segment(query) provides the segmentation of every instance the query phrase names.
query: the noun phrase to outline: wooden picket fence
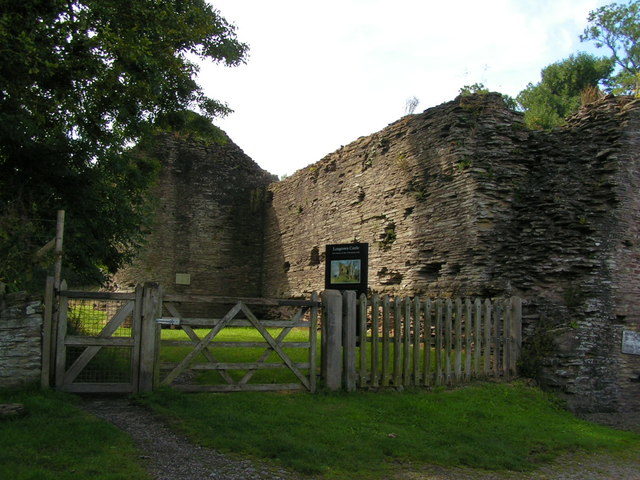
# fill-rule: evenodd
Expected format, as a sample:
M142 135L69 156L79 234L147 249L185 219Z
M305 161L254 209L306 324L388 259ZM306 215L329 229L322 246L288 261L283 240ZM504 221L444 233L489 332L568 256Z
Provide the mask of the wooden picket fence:
M357 300L358 334L345 353L345 386L349 391L355 388L454 385L481 378L494 377L508 378L516 374L516 365L521 348L522 300L517 297L494 299L448 299L394 298L373 296L369 299L363 294ZM346 308L346 315L353 309Z

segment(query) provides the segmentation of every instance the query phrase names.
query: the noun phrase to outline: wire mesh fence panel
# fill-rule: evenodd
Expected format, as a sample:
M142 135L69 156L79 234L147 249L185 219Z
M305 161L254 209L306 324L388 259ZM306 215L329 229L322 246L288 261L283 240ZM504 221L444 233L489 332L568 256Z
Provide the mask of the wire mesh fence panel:
M132 381L131 348L123 347L112 347L104 346L97 352L80 372L74 380L75 383L128 383ZM66 353L66 361L67 365L72 365L86 349L82 347L68 347Z
M67 324L67 335L73 335L90 336L94 337L100 335L108 324L129 302L125 300L70 299L68 303ZM132 337L132 330L133 318L132 313L126 314L117 328L110 336L115 337Z
M60 298L59 307L56 347L56 386L64 390L75 392L135 392L137 387L137 359L139 355L141 290L134 293L118 293L70 291L63 287Z

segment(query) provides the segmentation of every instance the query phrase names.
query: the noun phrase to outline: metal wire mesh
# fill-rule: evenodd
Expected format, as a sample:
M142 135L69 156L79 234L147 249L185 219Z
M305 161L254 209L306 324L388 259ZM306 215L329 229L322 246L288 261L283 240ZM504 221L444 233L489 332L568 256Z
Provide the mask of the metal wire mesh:
M124 308L129 301L123 300L70 299L68 309L68 328L67 332L69 335L98 336L111 319L123 308ZM132 314L126 316L117 329L111 336L118 337L132 337Z
M132 349L128 347L101 347L100 349L79 374L74 381L74 383L129 383L132 379L131 374L132 370L131 365L131 359ZM87 347L68 347L66 353L66 364L70 366L84 353Z

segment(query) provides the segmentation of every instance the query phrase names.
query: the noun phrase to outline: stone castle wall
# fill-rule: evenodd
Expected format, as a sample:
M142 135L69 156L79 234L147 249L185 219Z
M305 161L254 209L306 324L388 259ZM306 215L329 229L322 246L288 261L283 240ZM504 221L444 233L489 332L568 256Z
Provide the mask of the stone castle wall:
M327 243L369 242L369 285L374 292L406 295L477 296L521 295L527 302L523 369L566 396L573 409L601 411L640 407L640 357L621 353L622 330L638 330L640 318L640 158L640 101L625 97L607 98L586 107L561 128L550 132L530 131L523 126L521 115L508 109L497 94L462 96L421 114L404 117L378 133L361 138L280 182L274 182L234 145L207 146L165 135L156 145L156 154L163 159L164 169L157 190L160 199L156 226L148 246L135 265L117 276L120 285L149 280L159 281L170 291L224 295L285 297L305 295L324 288L324 248ZM190 285L176 285L177 273L191 274Z
M158 281L167 292L243 296L258 296L261 292L263 209L266 185L273 181L274 177L261 169L230 140L224 146L183 139L167 133L154 141L154 151L145 153L154 155L162 161L161 174L154 192L157 199L155 222L147 245L133 264L118 272L114 280L120 289L131 289L137 282Z
M552 132L534 132L524 129L520 115L507 109L497 95L463 97L398 121L377 134L360 139L269 188L272 195L266 215L263 293L268 296L304 295L324 287L323 245L355 241L370 242L369 284L373 291L403 294L455 295L519 295L528 300L529 310L535 313L524 329L530 341L524 345L541 381L563 393L576 410L606 410L640 407L639 357L620 353L622 329L637 329L640 316L638 268L639 240L638 151L640 103L629 98L607 98L584 109L562 128Z
M478 187L475 177L486 172L474 162L470 144L478 129L490 129L496 143L503 142L503 129L516 136L523 129L519 115L494 102L475 103L475 96L463 102L451 102L431 109L420 115L407 116L378 133L358 140L288 178L269 187L272 197L268 206L265 237L264 294L268 296L300 295L324 288L324 244L358 241L370 243L369 282L372 290L379 292L406 293L486 294L490 279L487 270L486 248L480 242L482 233L492 227L485 220L484 206L478 203Z
M617 210L617 231L613 233L615 237L613 249L614 254L611 266L613 273L613 314L611 318L614 332L613 347L616 363L616 380L620 388L618 392L619 406L625 409L634 408L640 411L640 362L638 356L621 353L619 347L621 343L621 331L625 329L640 330L640 309L638 305L640 298L640 133L640 114L627 114L624 109L616 118L624 130L619 141L624 147L613 154L617 165L616 184L616 193L619 203ZM627 109L638 107L631 105Z
M565 393L574 410L613 410L623 408L640 408L640 391L637 384L617 377L626 363L636 377L640 374L640 363L637 357L620 353L622 329L637 329L640 304L628 293L638 288L638 279L622 273L637 262L639 247L635 241L628 241L638 214L631 172L639 172L637 145L630 144L629 138L637 137L638 101L610 98L591 105L569 120L565 127L553 132L530 132L521 147L523 154L516 156L526 168L522 176L513 182L511 208L498 218L492 253L494 275L529 300L539 313L537 322L528 326L528 334L547 337L547 350L529 352L543 359L539 377L544 384ZM525 347L531 349L534 344L531 340ZM627 312L620 316L621 307Z

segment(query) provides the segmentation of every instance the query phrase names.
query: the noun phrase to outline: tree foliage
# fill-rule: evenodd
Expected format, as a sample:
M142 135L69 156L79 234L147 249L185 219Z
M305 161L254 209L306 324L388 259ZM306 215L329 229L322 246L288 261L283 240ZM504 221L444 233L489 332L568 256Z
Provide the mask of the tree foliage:
M491 92L484 84L485 83L477 82L473 84L469 84L465 85L459 89L459 95L465 96L469 95L478 94L486 94Z
M616 94L638 94L640 86L640 1L636 0L625 4L617 4L613 3L590 12L588 19L589 25L580 37L581 41L593 41L598 48L606 47L610 52L610 58L615 68L615 72L605 82L608 89Z
M66 209L68 221L65 236L67 272L83 282L101 281L130 257L140 243L148 212L146 192L158 167L156 160L134 153L129 147L154 126L171 120L173 114L195 107L207 118L228 112L227 105L206 96L193 78L198 71L195 59L209 60L231 66L244 62L247 46L236 39L234 27L203 0L20 0L0 0L0 259L0 280L25 287L38 269L32 260L32 253L52 236L56 209Z
M460 88L458 94L463 97L465 96L477 94L484 95L492 92L481 82L477 82L473 84L467 84ZM508 108L515 110L518 106L516 100L512 97L506 94L499 93Z
M640 83L640 0L634 0L624 4L610 4L591 11L588 17L589 24L580 37L581 41L593 41L598 48L605 47L609 50L610 56L600 58L584 53L574 55L546 67L542 70L541 81L537 84L529 84L517 97L518 104L525 112L525 122L530 128L546 129L561 125L566 117L576 112L581 104L581 94L590 93L591 98L598 87L608 93L621 94L637 94Z
M586 87L596 87L604 80L608 78L613 68L609 58L600 58L584 53L568 56L568 58L545 67L541 73L541 81L536 84L529 83L525 89L518 94L517 102L525 112L525 122L530 128L541 129L548 129L562 124L567 116L577 111L581 103L581 94Z

